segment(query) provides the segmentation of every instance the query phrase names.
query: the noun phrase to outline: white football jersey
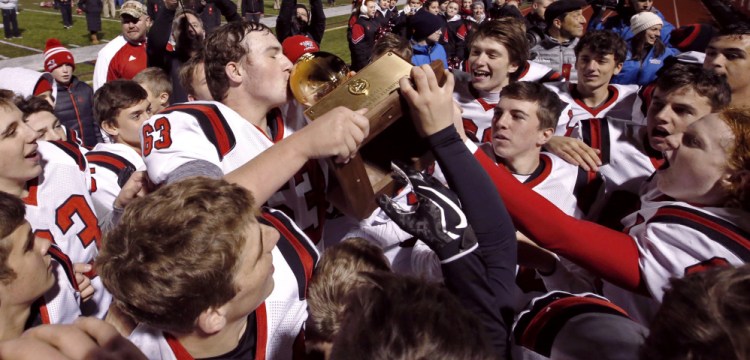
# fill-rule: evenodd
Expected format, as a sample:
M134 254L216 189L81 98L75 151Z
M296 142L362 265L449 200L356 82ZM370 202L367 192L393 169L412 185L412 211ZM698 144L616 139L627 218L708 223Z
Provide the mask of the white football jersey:
M314 268L320 256L314 244L286 215L277 210L267 209L260 221L279 230L281 237L272 252L274 269L273 279L276 284L271 294L255 311L257 332L256 358L275 359L292 359L295 352L303 349L295 349L295 341L299 335L307 318L306 290ZM141 323L128 338L151 360L185 359L186 352L175 339L168 340L163 332Z
M79 145L61 141L48 142L40 140L38 150L41 157L43 172L38 178L31 181L29 185L29 193L25 200L28 220L37 235L53 241L72 263L93 263L98 251L102 236L89 192L90 179L85 158ZM112 297L106 290L96 274L89 274L95 291L93 299L83 304L82 310L83 314L103 318L107 311ZM58 283L64 274L58 271Z
M610 97L605 103L596 108L587 107L576 93L575 84L565 83L549 83L547 87L558 93L561 99L570 106L562 112L555 135L562 135L580 139L592 148L600 150L601 164L599 171L605 183L603 196L595 200L590 218L600 220L605 223L616 223L621 215L617 214L618 219L602 219L608 214L605 207L614 195L628 197L626 201L633 204L637 203L637 195L642 184L658 167L659 162L656 158L646 154L642 143L645 138L643 113L641 111L637 93L638 87L634 85L609 85ZM631 208L625 214L635 210Z
M670 199L653 188L650 193L643 196L641 209L622 220L629 234L635 239L638 248L641 273L651 297L650 301L644 297L605 283L604 294L613 301L627 310L630 315L647 325L661 301L671 277L679 277L717 265L727 265L740 266L750 261L750 214L743 210L732 208L699 207Z
M101 220L112 211L114 201L119 194L122 188L134 171L145 170L145 165L140 155L129 146L122 144L115 144L99 143L91 150L85 154L89 166L89 170L92 181L91 191L91 195L95 208L96 213Z
M518 81L537 82L544 83L549 82L564 81L564 79L560 73L545 65L530 61L527 61L526 65L523 68L518 76Z
M492 93L480 92L472 87L470 74L456 70L454 71L455 83L453 97L462 109L462 117L464 129L469 139L477 143L487 142L491 140L492 121L494 114L494 109L499 101L500 96L499 93Z
M187 163L196 160L207 161L217 166L226 174L232 172L295 131L301 129L306 123L301 106L295 102L289 102L269 114L268 125L274 135L273 139L228 107L218 102L207 102L202 101L174 105L153 116L143 124L141 133L142 153L149 177L154 184L162 184L174 170ZM327 207L325 196L327 178L323 163L312 159L283 187L267 201L267 205L285 212L303 229L314 242L318 243L322 235L322 225Z
M604 103L594 108L587 106L581 99L577 92L575 83L565 82L552 82L544 85L557 94L562 101L569 105L561 114L555 133L557 135L564 135L579 123L583 121L607 116L611 118L631 121L637 124L645 124L643 117L643 113L640 111L637 93L638 89L637 85L628 85L610 84L608 88L609 92L609 97Z

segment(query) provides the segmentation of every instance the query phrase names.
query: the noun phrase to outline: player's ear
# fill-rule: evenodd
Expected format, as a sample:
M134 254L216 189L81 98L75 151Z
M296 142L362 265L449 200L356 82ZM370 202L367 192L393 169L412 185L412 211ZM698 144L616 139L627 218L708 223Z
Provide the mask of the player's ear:
M119 135L119 130L113 121L104 121L101 123L101 127L104 131L104 132L113 137Z
M552 128L547 128L540 131L539 138L537 145L541 147L542 146L549 142L549 141L552 137L554 134L554 129Z
M230 62L225 65L225 71L226 75L230 82L238 84L242 82L242 78L243 72L241 65L237 62ZM240 60L243 61L245 60Z
M168 105L169 95L168 93L164 92L162 92L159 96L159 101L162 107L166 107Z
M227 322L226 317L226 312L223 307L215 308L212 307L201 312L197 320L197 325L200 330L207 334L214 334L220 331L225 327Z

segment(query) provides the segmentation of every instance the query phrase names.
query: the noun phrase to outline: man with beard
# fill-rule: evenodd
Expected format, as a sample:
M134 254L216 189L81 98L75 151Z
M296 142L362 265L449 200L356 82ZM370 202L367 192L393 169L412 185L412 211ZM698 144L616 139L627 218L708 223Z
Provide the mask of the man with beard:
M128 0L121 6L121 26L122 34L114 39L99 51L93 75L93 86L94 92L106 82L117 79L131 79L139 72L147 67L146 40L146 34L153 20L148 16L146 6L135 0Z
M149 67L158 67L164 70L169 77L174 89L168 103L188 102L188 94L180 82L179 73L183 64L196 54L203 46L205 35L205 30L199 15L192 10L183 9L177 14L178 0L165 0L165 5L148 34L149 41L147 47ZM171 33L173 43L169 42Z

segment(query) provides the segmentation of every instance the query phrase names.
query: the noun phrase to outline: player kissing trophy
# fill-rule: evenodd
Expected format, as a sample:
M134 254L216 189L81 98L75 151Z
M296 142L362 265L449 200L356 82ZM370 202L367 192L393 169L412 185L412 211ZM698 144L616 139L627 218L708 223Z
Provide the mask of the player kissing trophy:
M368 108L366 116L370 121L370 132L357 156L345 165L328 161L337 179L329 192L329 200L343 212L358 219L365 219L377 206L375 199L382 193L392 195L397 189L390 175L391 161L398 161L413 165L417 168L424 168L433 162L426 143L417 133L409 117L409 111L399 94L399 80L410 75L413 64L390 52L383 55L350 78L347 64L335 55L325 52L315 52L302 55L293 66L290 81L291 90L298 102L309 107L304 113L312 122L319 116L336 107L343 106L353 110ZM431 64L441 86L445 81L442 62L438 60Z

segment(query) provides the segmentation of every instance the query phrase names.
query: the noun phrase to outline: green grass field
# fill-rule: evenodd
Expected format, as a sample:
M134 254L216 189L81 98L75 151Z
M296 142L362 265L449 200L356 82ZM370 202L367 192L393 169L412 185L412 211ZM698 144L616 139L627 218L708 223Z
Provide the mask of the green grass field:
M67 30L63 28L62 19L60 13L52 8L41 8L38 1L26 0L19 0L18 22L22 33L22 39L5 40L6 42L22 46L20 47L0 43L0 55L12 58L42 53L47 39L55 36L67 47L71 48L91 45L84 15L74 15L74 23L73 28ZM327 31L322 42L322 50L336 54L349 63L350 57L346 37L346 22L349 16L338 16L327 19ZM120 34L120 22L116 19L102 18L102 30L100 38L109 40ZM76 67L75 74L84 81L90 81L93 73L93 64L79 63ZM274 10L272 1L266 0L265 5L267 16L275 16L279 10Z

